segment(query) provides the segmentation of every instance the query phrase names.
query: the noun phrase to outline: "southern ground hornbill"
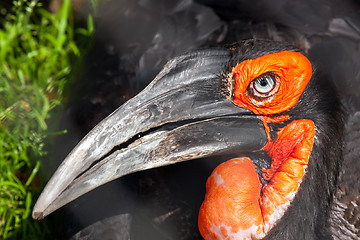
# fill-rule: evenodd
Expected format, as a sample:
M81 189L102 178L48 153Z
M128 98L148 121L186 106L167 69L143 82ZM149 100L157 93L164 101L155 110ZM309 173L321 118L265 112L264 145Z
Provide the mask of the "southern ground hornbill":
M48 184L34 209L33 215L36 219L43 217L72 200L104 183L133 172L189 160L212 156L225 156L225 162L216 167L206 183L207 192L198 217L200 234L206 239L303 239L358 238L358 197L341 184L350 176L341 174L338 188L337 183L343 157L343 122L341 108L333 87L324 74L306 56L300 49L287 44L271 41L249 40L222 48L198 50L175 58L169 61L148 87L96 126L68 156ZM346 128L357 129L356 125Z
M169 62L150 85L145 90L122 106L95 127L68 156L48 184L34 209L33 217L42 218L63 205L96 187L114 179L133 172L203 157L222 154L237 154L238 157L219 165L208 179L205 200L200 210L199 221L200 233L206 239L331 239L332 234L331 209L338 174L342 159L342 117L339 103L331 86L315 69L299 49L276 42L268 41L250 40L232 46L228 49L201 50L178 57Z

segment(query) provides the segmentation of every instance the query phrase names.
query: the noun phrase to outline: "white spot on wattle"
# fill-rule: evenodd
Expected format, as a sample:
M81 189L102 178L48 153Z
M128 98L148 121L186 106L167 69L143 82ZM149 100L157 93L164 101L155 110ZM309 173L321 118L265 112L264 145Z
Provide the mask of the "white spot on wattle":
M216 171L210 176L213 177L215 182L217 185L218 186L222 185L223 183L224 185L224 180L221 176L221 175L216 172L218 171Z
M295 196L297 192L297 190L298 189L300 184L299 183L297 188L297 189L293 191L289 193L289 194L284 197L286 199L291 202L295 197Z
M244 157L243 157L240 157L232 159L235 160L233 162L238 164L240 160L241 163L243 163L245 159L248 159Z
M288 208L290 206L290 202L288 200L287 202L281 205L273 205L274 209L275 209L273 214L269 215L269 217L268 221L265 221L264 224L264 232L266 233L272 229L276 224L279 219L283 216L285 212ZM269 201L267 200L269 199L265 198L265 202Z
M219 237L213 240L224 240L235 239L233 240L241 239L241 240L245 239L247 240L262 239L265 235L264 233L258 234L257 233L259 226L255 226L255 225L252 226L248 229L243 230L239 230L239 231L234 233L231 231L231 227L228 226L224 224L218 225L220 226L213 225L210 230L211 232L216 234ZM206 240L211 240L211 238L206 238ZM261 225L260 228L262 227Z
M277 222L284 214L286 210L287 210L295 196L297 192L297 190L291 192L286 196L283 197L288 200L287 202L281 205L276 205L271 203L269 199L267 197L263 197L264 206L265 204L266 206L266 202L270 202L274 208L274 213L269 216L269 220L264 222L264 232L268 232L269 231L275 226Z

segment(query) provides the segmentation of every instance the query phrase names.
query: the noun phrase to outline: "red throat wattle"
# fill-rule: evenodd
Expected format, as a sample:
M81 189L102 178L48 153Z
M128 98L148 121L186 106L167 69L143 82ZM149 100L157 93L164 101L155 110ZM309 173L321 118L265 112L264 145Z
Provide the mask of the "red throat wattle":
M267 123L289 120L289 116L282 116L274 118L269 115L274 114L279 114L295 106L311 77L312 71L311 65L308 59L298 52L285 51L270 54L254 59L245 61L236 66L231 74L235 81L234 104L248 109L261 116L268 136L268 142L264 148L272 160L271 167L263 170L263 178L270 182L263 187L254 166L250 158L246 157L232 159L219 165L213 172L207 181L205 199L200 209L198 221L200 233L206 240L215 239L260 239L264 237L284 214L298 191L306 170L313 144L315 133L315 127L313 121L306 119L295 120L277 132L277 139L271 140ZM269 99L252 99L247 90L252 80L267 72L275 73L278 78L276 84L279 85L276 93Z

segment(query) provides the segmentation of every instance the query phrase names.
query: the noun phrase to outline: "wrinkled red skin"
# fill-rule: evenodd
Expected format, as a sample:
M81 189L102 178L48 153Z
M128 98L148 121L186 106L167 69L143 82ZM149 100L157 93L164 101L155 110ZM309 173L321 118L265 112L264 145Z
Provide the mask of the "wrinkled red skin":
M277 139L271 140L267 122L282 122L289 119L288 115L274 117L268 116L288 110L294 106L301 95L311 77L312 71L311 65L307 58L300 53L288 51L270 54L254 59L244 61L235 67L232 74L236 82L234 96L234 102L237 106L248 108L256 114L261 114L265 129L268 135L268 142L264 148L273 160L270 169L263 169L263 177L271 182L261 189L261 183L250 158L235 158L219 165L213 172L207 182L205 199L200 209L198 221L200 233L206 239L262 239L276 222L283 215L299 188L306 171L307 165L312 148L315 134L315 127L313 121L304 119L294 121L285 127L279 130ZM261 103L258 98L255 100L248 96L246 90L248 86L253 79L266 72L274 72L280 77L278 91L272 98Z

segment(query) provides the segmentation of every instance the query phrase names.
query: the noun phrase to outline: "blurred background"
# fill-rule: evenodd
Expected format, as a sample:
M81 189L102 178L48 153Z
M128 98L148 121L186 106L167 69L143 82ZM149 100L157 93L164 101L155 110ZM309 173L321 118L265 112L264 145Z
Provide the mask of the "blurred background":
M334 83L348 115L356 113L360 107L360 4L357 0L295 0L291 1L241 0L90 0L15 0L17 1L0 1L0 239L76 239L201 239L197 229L197 212L204 197L206 179L223 158L202 159L132 174L107 184L83 196L42 220L36 221L31 219L31 211L39 193L60 163L85 134L101 120L148 85L169 59L194 49L223 46L250 38L286 41L301 48Z

